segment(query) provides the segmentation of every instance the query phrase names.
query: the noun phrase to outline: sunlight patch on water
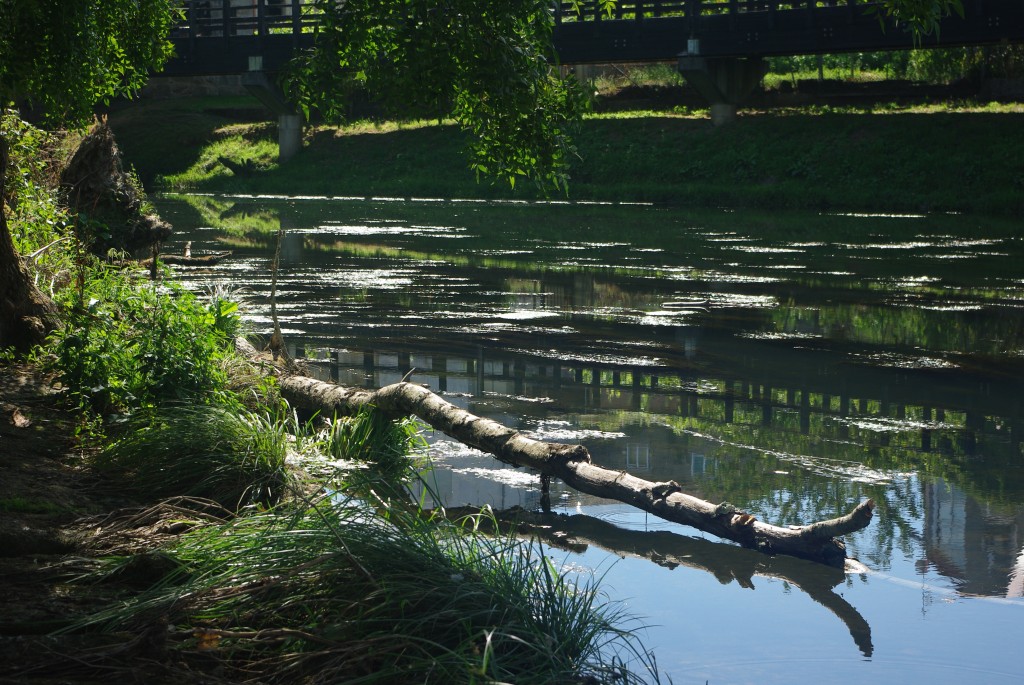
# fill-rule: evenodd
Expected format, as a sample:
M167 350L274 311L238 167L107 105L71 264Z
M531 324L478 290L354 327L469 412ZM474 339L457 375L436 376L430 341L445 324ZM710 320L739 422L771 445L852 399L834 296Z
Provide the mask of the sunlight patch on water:
M774 296L768 295L748 295L732 293L712 293L710 296L712 306L727 307L737 307L753 309L774 308L778 306L778 301Z
M309 234L331 236L375 236L380 235L395 236L408 235L429 236L454 239L467 237L466 233L467 229L463 227L445 226L411 226L389 225L348 225L327 224L312 228L287 229L289 234Z
M501 395L501 396L513 401L532 404L551 404L555 402L554 398L546 397L530 397L518 395ZM500 393L495 393L487 391L483 395L500 395Z
M370 269L368 270L345 270L335 271L329 276L324 277L326 281L339 286L360 289L394 290L410 286L414 281L412 277L418 274L415 270L403 269Z
M708 233L707 236L715 236L713 237L708 237L706 242L719 243L746 243L752 240L750 237L736 235Z
M675 326L687 324L700 310L662 310L647 312L638 317L626 317L627 321L633 321L641 325L650 326Z
M782 282L781 278L766 276L758 276L714 271L710 271L703 274L702 280L718 283L749 284L764 284ZM688 270L686 280L692 280L692 275Z
M444 439L440 439L430 444L429 451L434 460L447 461L453 459L459 459L487 457L488 455L482 451L453 440Z
M929 422L881 417L850 418L836 417L829 417L833 421L863 430L878 433L892 433L915 432L926 429L936 430L951 427L950 425L939 422Z
M980 311L985 307L979 304L946 304L942 305L936 304L934 305L923 305L916 307L919 309L934 311L953 312Z
M554 328L539 326L527 326L510 323L484 323L475 329L471 329L461 328L460 330L465 332L488 333L501 332L524 333L532 335L563 335L578 332L571 327L565 326L558 328Z
M493 315L495 318L509 320L531 320L558 316L558 312L531 310L521 310L498 313Z
M601 364L613 366L657 366L662 364L662 360L658 358L644 357L627 357L603 354L578 354L567 351L551 350L531 350L519 348L509 348L509 351L515 354L527 354L547 359L553 359L565 362L577 362L585 364Z
M534 439L552 442L558 442L570 444L579 443L585 440L611 440L626 437L626 433L575 428L571 422L562 420L540 421L536 428L523 431L524 434Z
M979 239L964 239L958 236L952 235L943 235L941 236L934 236L943 240L941 244L945 247L964 247L987 246L998 245L1004 243L1004 239L987 238ZM923 238L932 236L917 236Z
M894 286L901 287L912 287L923 284L939 282L943 279L938 277L928 276L909 276L890 281Z
M920 241L910 241L899 243L867 243L863 244L845 243L838 243L837 247L855 250L864 250L868 249L877 250L913 250L940 246L940 243Z
M503 468L467 467L465 468L452 468L451 471L456 474L467 475L482 478L513 487L529 489L536 489L540 482L539 475L532 472Z
M956 369L958 365L946 360L929 357L914 357L891 352L886 353L864 354L853 354L852 357L878 366L907 369Z
M753 253L789 254L803 254L805 250L793 248L769 247L758 245L736 245L728 248L730 250Z
M838 213L822 212L821 216L834 216L860 218L886 218L909 219L920 219L927 218L927 215L921 214L876 213Z
M821 339L825 337L821 334L801 333L773 332L746 332L739 333L737 337L756 340L802 340Z

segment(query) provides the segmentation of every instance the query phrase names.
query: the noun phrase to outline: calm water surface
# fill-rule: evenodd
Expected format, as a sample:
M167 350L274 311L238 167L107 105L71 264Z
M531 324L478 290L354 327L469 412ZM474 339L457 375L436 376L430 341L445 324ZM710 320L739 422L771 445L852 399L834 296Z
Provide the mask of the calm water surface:
M799 523L840 515L868 496L878 502L876 521L846 542L870 572L850 575L791 559L771 559L619 505L552 486L568 551L551 546L550 553L572 573L601 575L605 592L647 623L646 642L675 683L1019 683L1024 681L1024 302L1024 231L1019 224L961 216L888 216L756 214L630 206L207 196L162 198L159 209L179 229L170 251L191 239L193 251L232 249L235 257L215 269L181 274L197 290L221 285L242 290L253 329L268 333L270 268L274 232L285 227L279 302L285 335L318 375L352 385L380 386L406 377L427 384L453 403L544 439L583 443L599 463L653 480L675 479L689 492L714 501L727 500L774 524ZM538 480L440 436L432 436L433 482L448 504L540 507Z

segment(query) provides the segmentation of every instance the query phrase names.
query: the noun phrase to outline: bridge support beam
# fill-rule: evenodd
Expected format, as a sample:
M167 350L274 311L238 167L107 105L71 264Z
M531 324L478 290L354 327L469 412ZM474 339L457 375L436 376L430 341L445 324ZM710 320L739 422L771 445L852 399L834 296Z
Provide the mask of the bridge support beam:
M710 103L712 124L718 127L735 119L737 106L743 102L758 85L766 72L767 64L763 58L714 58L686 53L679 57L678 69L690 85Z
M250 70L243 77L243 84L247 91L278 116L279 126L279 162L286 162L301 150L302 138L302 116L296 113L292 104L287 101L281 89L269 79L266 73L260 70L261 62L260 58L250 58Z

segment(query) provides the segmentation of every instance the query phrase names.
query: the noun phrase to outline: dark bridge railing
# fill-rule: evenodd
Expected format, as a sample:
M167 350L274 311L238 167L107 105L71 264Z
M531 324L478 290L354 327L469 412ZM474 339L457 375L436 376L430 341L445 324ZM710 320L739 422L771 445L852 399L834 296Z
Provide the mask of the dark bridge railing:
M317 13L311 0L186 0L184 21L175 29L175 37L204 38L212 37L257 36L311 33L317 25Z
M907 28L879 21L878 0L644 0L620 1L609 15L598 0L583 0L578 3L559 1L556 13L555 45L562 63L668 60L691 51L706 57L753 57L905 49L916 46ZM1024 0L963 0L963 17L955 14L942 20L940 32L921 41L923 47L979 45L1024 41Z
M578 3L553 0L551 6L555 24L554 45L562 63L671 60L697 46L702 56L760 56L910 48L914 45L908 33L895 25L882 26L872 10L878 4L869 0L620 0L608 15L597 0L583 0ZM185 17L174 33L178 57L168 65L166 73L233 73L248 69L247 56L261 56L264 69L273 70L281 66L300 47L311 45L318 19L313 0L184 0ZM964 17L952 16L943 21L939 35L925 39L924 45L974 45L1024 41L1024 0L963 0Z

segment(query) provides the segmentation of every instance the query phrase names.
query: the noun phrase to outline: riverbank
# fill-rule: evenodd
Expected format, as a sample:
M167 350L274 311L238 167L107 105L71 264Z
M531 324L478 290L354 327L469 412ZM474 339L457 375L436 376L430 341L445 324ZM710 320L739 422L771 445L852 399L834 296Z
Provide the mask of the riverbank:
M955 212L1023 216L1024 208L1024 105L944 105L856 108L812 107L743 112L733 125L714 129L702 112L632 111L594 115L585 121L577 138L579 155L570 183L569 200L647 202L700 206L902 213ZM308 127L303 152L284 165L276 161L276 123L250 99L145 100L113 111L110 120L126 157L151 189L298 195L530 199L544 197L533 187L511 187L473 176L462 153L466 138L454 125L417 122Z

